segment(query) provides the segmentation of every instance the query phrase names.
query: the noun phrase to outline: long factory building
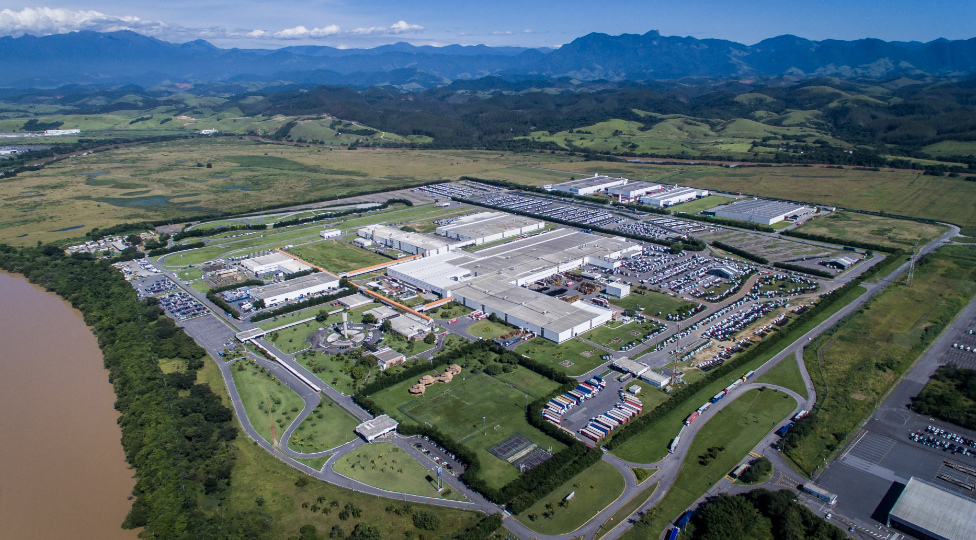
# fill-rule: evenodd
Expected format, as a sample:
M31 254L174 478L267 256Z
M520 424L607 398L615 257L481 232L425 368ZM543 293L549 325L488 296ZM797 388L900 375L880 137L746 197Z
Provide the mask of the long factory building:
M797 217L814 212L814 208L785 202L759 199L747 199L716 207L709 210L705 214L712 214L716 217L769 225L779 222L792 217Z
M473 252L454 251L437 254L390 267L386 270L390 277L446 297L452 297L467 307L503 318L507 322L555 342L560 343L603 324L612 319L612 311L580 301L569 303L523 287L552 275L591 264L610 269L620 266L623 258L643 251L640 244L623 238L598 236L567 229L557 229L528 238Z

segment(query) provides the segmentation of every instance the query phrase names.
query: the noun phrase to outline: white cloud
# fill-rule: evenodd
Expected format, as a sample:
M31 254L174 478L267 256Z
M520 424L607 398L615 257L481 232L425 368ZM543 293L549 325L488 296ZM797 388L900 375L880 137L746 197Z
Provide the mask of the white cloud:
M402 20L388 27L376 26L378 27L357 28L349 32L354 35L393 35L407 33L418 33L423 31L425 27L414 24L410 24Z
M128 30L151 36L178 41L197 39L292 40L314 40L340 36L379 36L422 32L424 27L401 20L389 26L376 26L343 32L338 25L332 24L310 29L303 25L276 31L269 31L261 29L239 29L229 30L221 27L201 28L190 28L158 21L148 21L135 16L114 16L95 11L78 11L56 8L25 8L19 11L4 8L0 13L0 35L20 36L26 34L40 36L86 30L101 32Z
M494 31L490 34L493 35L511 35L514 33L511 31Z

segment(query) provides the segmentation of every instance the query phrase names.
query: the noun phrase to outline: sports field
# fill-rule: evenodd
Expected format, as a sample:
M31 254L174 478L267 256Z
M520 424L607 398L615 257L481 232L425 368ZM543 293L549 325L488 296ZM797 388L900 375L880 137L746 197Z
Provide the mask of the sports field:
M565 534L576 530L621 495L625 486L624 479L618 470L606 462L600 461L567 481L518 516L518 521L536 532L543 534ZM570 493L574 494L572 499L564 502L564 500Z
M311 264L322 267L331 272L336 273L357 269L390 261L390 259L342 241L332 240L326 240L289 249L289 252Z
M355 429L360 422L327 397L324 397L309 416L297 427L288 443L293 450L303 453L312 453L333 448L356 438Z
M448 384L439 383L427 388L425 395L418 397L409 394L407 389L417 382L411 379L370 396L388 413L402 422L428 423L477 453L482 465L482 475L492 487L501 487L519 475L515 467L489 453L487 449L518 433L545 449L552 447L554 452L564 448L562 444L548 437L528 424L524 416L527 403L535 399L509 382L481 373L474 375L464 371ZM518 367L524 386L530 386L539 396L557 388L557 383Z
M800 232L898 247L910 251L916 240L921 246L944 233L947 229L945 226L851 212L837 211L809 221L796 229Z
M655 511L648 521L627 531L622 537L628 540L659 537L666 526L700 497L716 482L731 471L774 427L794 410L797 404L795 400L783 393L768 389L764 391L754 390L747 392L734 401L729 403L706 424L692 443L688 453L682 464L681 471L667 494L655 507Z

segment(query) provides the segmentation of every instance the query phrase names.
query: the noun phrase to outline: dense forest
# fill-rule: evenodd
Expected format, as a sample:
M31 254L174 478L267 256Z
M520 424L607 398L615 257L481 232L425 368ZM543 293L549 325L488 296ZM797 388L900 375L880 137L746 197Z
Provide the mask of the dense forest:
M963 369L953 366L943 366L935 373L919 396L914 400L913 408L920 413L933 416L940 419L968 429L976 429L976 370L970 369Z
M773 492L763 489L757 489L744 494L733 496L723 494L711 499L701 507L692 519L685 536L695 540L840 540L848 538L846 533L796 501L796 494L791 490L781 490Z

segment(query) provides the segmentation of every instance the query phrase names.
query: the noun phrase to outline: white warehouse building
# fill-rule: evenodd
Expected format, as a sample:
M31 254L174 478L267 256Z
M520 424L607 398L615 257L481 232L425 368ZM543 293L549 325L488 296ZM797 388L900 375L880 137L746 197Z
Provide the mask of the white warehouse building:
M713 213L716 217L769 225L782 221L788 218L797 217L814 212L814 208L786 202L757 199L748 199L734 202L730 204L716 207L707 211L708 215Z
M645 195L663 190L662 184L651 183L639 181L631 182L624 185L610 188L607 193L617 198L618 202L631 202Z
M618 186L626 185L630 181L625 178L617 178L596 174L593 177L581 179L553 185L551 189L557 191L583 196L590 195L594 193Z
M503 212L481 212L461 217L449 224L438 227L435 233L459 241L472 241L477 245L497 241L542 229L546 226L543 221L535 218L519 216Z
M310 266L281 253L276 252L267 255L246 259L241 262L241 264L245 270L255 276L278 272L289 274L311 270Z
M338 289L340 284L340 278L328 272L319 272L287 281L251 288L250 293L251 297L265 301L265 306L272 306L322 293L329 290Z
M383 225L372 225L358 230L358 236L388 247L412 254L419 254L427 256L442 254L450 251L453 246L457 248L474 243L470 241L458 243L439 237L417 233L406 232L395 228Z
M320 236L324 239L337 238L341 236L341 231L337 229L327 229L329 230L324 230L320 232Z
M657 207L668 207L694 200L700 197L705 197L710 193L706 190L700 190L695 188L675 186L652 194L643 196L640 200L645 204Z

